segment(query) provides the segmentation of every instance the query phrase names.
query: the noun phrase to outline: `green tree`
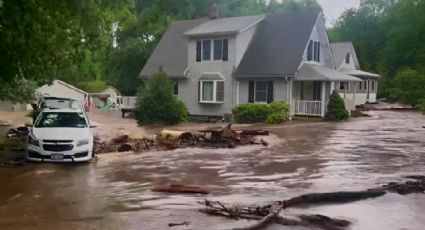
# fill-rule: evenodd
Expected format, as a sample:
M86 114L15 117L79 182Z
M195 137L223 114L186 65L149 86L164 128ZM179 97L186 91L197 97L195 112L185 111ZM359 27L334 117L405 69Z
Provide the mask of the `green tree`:
M349 117L349 113L346 108L345 105L344 100L342 99L337 91L333 91L329 99L329 104L328 102L326 118L328 120L343 120L348 118Z
M188 117L188 112L184 103L173 94L173 83L166 75L161 73L154 76L146 82L145 86L139 91L139 95L141 98L136 109L136 118L139 123L146 124L175 124L187 121Z
M425 99L425 74L419 72L413 69L408 68L400 71L397 75L394 81L394 88L390 88L390 96L414 107L420 104L421 100Z

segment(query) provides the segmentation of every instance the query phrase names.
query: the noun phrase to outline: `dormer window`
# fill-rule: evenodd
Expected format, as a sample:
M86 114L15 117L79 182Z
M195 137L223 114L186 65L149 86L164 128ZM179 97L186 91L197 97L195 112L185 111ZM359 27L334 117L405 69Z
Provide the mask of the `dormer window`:
M196 43L196 60L197 62L214 60L215 61L228 61L228 39L216 39L214 40L198 40Z
M350 53L347 53L345 58L345 62L346 64L350 64Z
M320 43L321 42L317 41L310 40L308 45L307 52L307 61L311 61L320 62Z

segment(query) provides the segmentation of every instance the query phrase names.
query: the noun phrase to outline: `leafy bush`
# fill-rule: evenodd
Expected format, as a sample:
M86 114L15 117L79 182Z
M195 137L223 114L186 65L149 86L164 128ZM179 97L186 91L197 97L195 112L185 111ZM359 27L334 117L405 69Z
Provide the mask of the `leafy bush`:
M277 101L270 104L256 104L252 103L244 104L238 106L233 109L234 118L236 123L247 123L266 122L275 124L277 123L281 123L289 119L289 107L287 103L283 101Z
M249 103L245 104L242 104L238 106L233 109L234 118L237 123L251 123L262 122L266 120L268 116L271 112L270 106L266 104L260 104Z
M422 73L414 69L407 68L398 72L394 80L394 87L389 90L391 99L394 99L399 101L410 105L414 107L420 106L420 101L425 94L425 75Z
M271 114L267 117L266 122L272 124L279 124L284 122L288 120L289 119L285 118L284 114L280 113L273 113Z
M148 124L176 124L182 122L187 121L188 117L188 112L184 103L173 95L173 82L167 78L166 74L157 74L147 81L144 87L140 89L138 94L141 98L137 105L136 112L136 118L139 123Z
M277 113L282 114L285 120L288 120L290 115L290 108L288 104L284 101L275 101L270 104L271 112L273 113Z
M94 81L89 81L78 84L83 90L89 93L99 93L106 89L107 89L108 86L106 82L101 80L92 80Z
M326 119L331 120L341 120L349 118L349 114L345 107L345 104L343 100L337 91L335 91L331 94L327 108L327 110Z

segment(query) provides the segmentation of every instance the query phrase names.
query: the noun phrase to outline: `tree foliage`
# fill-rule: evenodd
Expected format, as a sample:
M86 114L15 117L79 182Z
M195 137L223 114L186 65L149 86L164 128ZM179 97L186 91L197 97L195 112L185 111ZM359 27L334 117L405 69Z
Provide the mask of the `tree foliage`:
M104 0L86 0L82 1L64 0L59 1L43 0L0 0L0 85L13 84L21 79L25 79L38 85L49 83L56 78L74 85L92 88L94 83L105 82L113 85L126 95L134 95L142 83L137 77L161 37L172 20L191 19L208 16L209 9L212 4L218 3L221 17L259 14L290 10L303 10L307 9L320 10L320 7L315 0L286 0L280 1L258 0ZM14 96L1 89L0 98L4 99Z
M188 112L184 103L173 94L174 90L173 89L174 83L164 74L161 73L154 76L146 82L145 86L140 90L139 95L141 98L136 109L136 119L143 124L176 124L182 122L187 121L188 117Z
M421 104L421 103L425 98L425 75L420 74L419 72L413 69L408 68L400 71L396 76L394 80L394 87L390 89L390 95L391 95L402 102L410 105L414 107Z

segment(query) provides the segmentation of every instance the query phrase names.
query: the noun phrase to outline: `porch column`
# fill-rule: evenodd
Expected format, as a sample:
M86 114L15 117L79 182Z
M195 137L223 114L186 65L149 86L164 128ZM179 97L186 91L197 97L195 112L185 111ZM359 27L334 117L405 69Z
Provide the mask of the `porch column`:
M335 88L335 82L333 81L331 81L330 90L330 94L332 94Z
M322 81L321 84L321 102L322 100L321 107L321 116L322 118L325 117L325 107L326 109L325 104L326 104L325 87L326 82Z
M358 82L354 82L354 91L353 102L354 110L356 107L356 92L357 90Z

